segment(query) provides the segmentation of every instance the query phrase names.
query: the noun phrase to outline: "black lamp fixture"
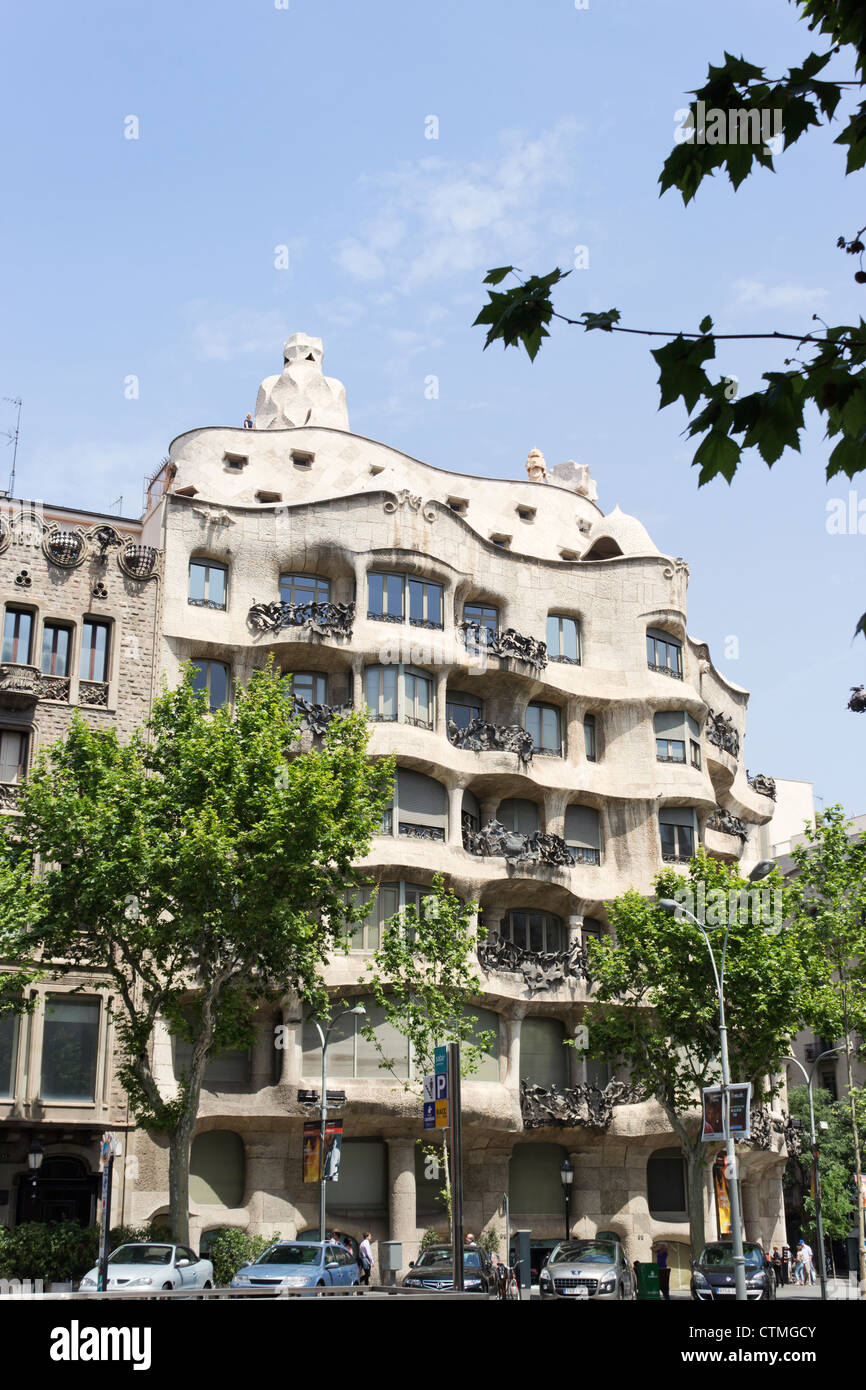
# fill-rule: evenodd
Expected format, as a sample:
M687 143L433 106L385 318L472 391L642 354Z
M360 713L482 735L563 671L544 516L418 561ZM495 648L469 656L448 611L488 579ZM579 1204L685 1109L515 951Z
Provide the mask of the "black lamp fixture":
M43 1147L35 1134L27 1155L28 1168L31 1174L31 1178L32 1184L35 1190L37 1180L37 1176L43 1160L44 1154Z
M570 1197L574 1174L574 1168L570 1160L566 1157L560 1167L560 1174L564 1197L565 1207L565 1241L570 1239L570 1223L569 1219L570 1209Z

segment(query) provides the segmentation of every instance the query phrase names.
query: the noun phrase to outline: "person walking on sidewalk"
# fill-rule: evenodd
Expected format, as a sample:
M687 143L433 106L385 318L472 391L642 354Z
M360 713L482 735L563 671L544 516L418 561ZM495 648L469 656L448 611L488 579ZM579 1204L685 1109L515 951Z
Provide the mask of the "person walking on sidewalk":
M656 1261L658 1269L660 1290L663 1300L670 1301L670 1277L671 1273L668 1263L668 1250L665 1243L661 1243L656 1249Z
M359 1250L360 1282L365 1285L369 1285L371 1272L374 1262L371 1241L371 1232L365 1231Z

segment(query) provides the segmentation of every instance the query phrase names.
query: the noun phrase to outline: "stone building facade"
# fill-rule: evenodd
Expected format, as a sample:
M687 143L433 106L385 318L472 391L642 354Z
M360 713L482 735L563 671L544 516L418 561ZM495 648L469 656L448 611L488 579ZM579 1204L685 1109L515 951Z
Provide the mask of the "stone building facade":
M114 726L125 737L148 716L157 672L161 556L142 542L140 521L9 499L0 502L0 592L3 604L3 631L0 658L0 812L15 817L19 785L40 750L65 733L76 710L97 727ZM32 990L37 1007L25 1017L0 1016L0 1224L77 1217L86 1223L95 1219L100 1135L108 1128L123 1134L131 1125L127 1101L114 1073L110 992L89 974L39 982ZM45 1152L35 1186L28 1173L27 1152L35 1137Z
M570 1048L590 993L585 950L589 936L607 931L606 903L630 887L646 892L664 860L685 864L697 845L747 868L758 857L756 829L772 817L772 797L749 779L742 755L748 694L716 671L707 647L686 632L686 562L660 553L639 521L617 509L602 513L587 469L570 461L549 469L537 449L528 456L526 480L496 480L437 469L350 431L341 384L323 376L321 342L298 334L285 345L283 373L262 383L253 429L201 428L178 437L152 490L141 536L165 558L159 670L171 683L190 659L215 708L270 655L293 679L312 741L336 708L368 706L372 756L395 755L398 769L394 803L364 865L379 885L378 901L351 952L332 961L327 977L335 1002L364 995L359 977L388 915L423 896L437 871L464 900L477 902L487 934L479 949L478 1025L496 1039L463 1092L467 1227L500 1226L499 1200L510 1193L512 1227L530 1227L537 1247L560 1236L564 1222L559 1166L568 1155L575 1167L569 1226L576 1236L615 1231L633 1259L646 1259L662 1237L684 1264L688 1232L677 1143L659 1106L635 1099L624 1080ZM292 1236L317 1227L317 1188L302 1183L302 1090L319 1085L316 1034L290 1003L278 1015L263 1017L258 1047L214 1060L206 1081L192 1158L191 1239L201 1241L221 1225ZM363 1037L338 1032L329 1052L329 1083L346 1093L342 1177L327 1193L332 1222L342 1230L402 1241L405 1264L414 1256L425 1227L444 1227L436 1158L422 1151L421 1100L382 1070ZM783 1237L781 1118L741 1160L746 1233L770 1243ZM167 1209L167 1150L143 1134L135 1135L135 1179L121 1196L125 1220L143 1221ZM162 1034L154 1043L166 1077L184 1061ZM716 1229L708 1186L707 1230ZM289 1046L273 1047L278 1025Z

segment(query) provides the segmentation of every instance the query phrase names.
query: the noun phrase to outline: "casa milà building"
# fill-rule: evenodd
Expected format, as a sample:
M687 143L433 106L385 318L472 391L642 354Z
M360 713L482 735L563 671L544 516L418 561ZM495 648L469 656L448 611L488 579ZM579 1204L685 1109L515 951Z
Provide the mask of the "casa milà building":
M342 384L323 375L321 341L299 333L285 343L283 372L261 383L252 428L206 427L179 436L151 490L143 537L165 555L160 668L170 684L191 659L215 709L270 656L292 677L312 743L335 711L368 707L371 755L397 759L395 798L363 866L379 886L377 902L349 953L332 961L326 977L335 999L364 996L358 978L390 915L425 895L437 871L463 900L476 902L487 934L479 950L478 1025L497 1039L463 1089L466 1227L500 1226L500 1197L509 1192L512 1227L530 1227L537 1247L558 1237L564 1227L560 1164L569 1155L575 1169L570 1215L574 1235L616 1232L634 1259L649 1259L653 1242L663 1238L686 1259L688 1232L678 1146L658 1105L634 1100L626 1079L569 1048L592 988L586 972L586 942L607 929L606 903L632 886L647 892L664 860L686 864L696 846L745 866L758 857L753 830L772 817L771 785L749 783L742 754L748 693L724 678L686 627L687 563L659 552L640 522L617 508L604 515L587 469L570 461L548 468L538 449L516 460L514 480L441 470L350 431ZM318 1228L317 1188L302 1184L302 1123L312 1116L297 1091L318 1088L321 1062L315 1031L290 1000L279 1015L264 1017L256 1049L215 1059L207 1078L192 1156L191 1239L205 1242L220 1225L291 1236ZM426 1227L445 1228L436 1165L422 1152L421 1101L380 1068L373 1046L353 1031L336 1034L328 1053L329 1085L346 1092L341 1180L328 1188L328 1216L343 1231L403 1241L404 1264L414 1257ZM781 1119L741 1163L746 1232L769 1243L783 1239ZM144 1135L136 1136L136 1182L125 1198L126 1219L144 1220L166 1210L167 1152ZM166 1075L185 1061L166 1033L154 1045ZM386 1052L406 1076L412 1063L373 1013ZM706 1230L716 1230L709 1187ZM291 1045L274 1049L277 1024Z

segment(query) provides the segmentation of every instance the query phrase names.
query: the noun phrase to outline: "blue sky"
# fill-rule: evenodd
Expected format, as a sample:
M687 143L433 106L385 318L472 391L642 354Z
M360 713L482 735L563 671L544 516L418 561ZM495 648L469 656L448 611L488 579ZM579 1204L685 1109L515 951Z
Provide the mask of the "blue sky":
M590 465L606 511L617 503L643 520L660 549L690 560L689 624L727 676L752 691L746 758L750 769L814 781L817 796L862 813L862 723L845 709L848 687L866 678L866 644L851 637L864 606L864 536L827 534L827 500L848 497L848 483L823 483L828 447L816 416L802 448L772 468L750 458L732 488L720 481L698 491L680 405L658 412L657 372L646 341L558 326L536 362L497 346L482 354L482 331L472 327L487 267L512 262L531 272L572 264L576 245L589 247L589 265L566 280L558 307L569 313L618 307L629 326L690 330L710 311L720 331L807 331L814 311L833 324L865 311L866 295L834 241L862 223L862 174L844 179L844 156L827 131L813 134L739 189L714 179L687 210L673 192L657 198L657 175L673 143L674 113L726 48L765 65L773 77L823 42L810 36L787 0L698 5L692 0L593 0L581 11L569 0L475 0L470 4L359 0L193 0L137 6L18 2L4 18L0 395L24 397L16 493L103 510L122 495L125 515L138 513L143 475L155 469L174 435L198 425L241 423L262 378L279 369L282 339L301 329L324 338L326 371L346 382L351 427L443 468L520 478L529 447ZM730 344L718 364L750 391L785 352L769 344ZM14 409L0 402L0 429L12 428ZM289 247L289 269L276 269L277 246ZM126 117L137 117L139 139L124 138ZM424 394L429 375L439 378L438 400ZM138 399L124 395L129 376L138 378ZM738 639L738 658L724 657L728 637Z

